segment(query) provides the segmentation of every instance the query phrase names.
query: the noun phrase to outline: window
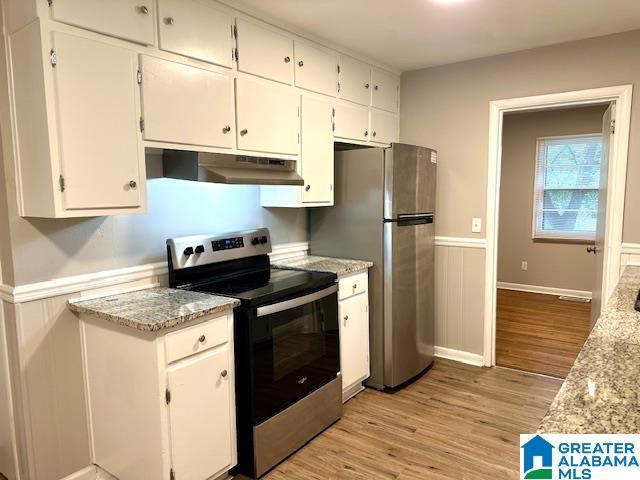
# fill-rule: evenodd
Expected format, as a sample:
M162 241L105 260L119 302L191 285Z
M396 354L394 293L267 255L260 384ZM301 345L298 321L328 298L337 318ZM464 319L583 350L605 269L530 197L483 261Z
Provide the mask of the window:
M533 228L533 238L584 240L594 240L596 230L602 149L602 136L598 134L575 136L538 138L537 143L537 150Z

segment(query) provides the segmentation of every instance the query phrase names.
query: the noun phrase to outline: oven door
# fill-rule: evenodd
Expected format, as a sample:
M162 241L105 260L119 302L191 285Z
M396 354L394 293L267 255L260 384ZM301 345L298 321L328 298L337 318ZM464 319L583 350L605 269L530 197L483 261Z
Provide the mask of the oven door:
M276 414L328 382L336 378L340 368L340 364L337 301L337 284L328 288L274 304L258 307L256 320L251 322L250 331L252 355L253 424L258 424Z

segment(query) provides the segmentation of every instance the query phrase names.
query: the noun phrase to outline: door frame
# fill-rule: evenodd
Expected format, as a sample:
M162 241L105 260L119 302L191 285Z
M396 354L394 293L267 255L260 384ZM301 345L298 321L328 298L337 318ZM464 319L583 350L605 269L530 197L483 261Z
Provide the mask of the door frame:
M620 272L628 148L630 132L631 108L633 85L625 85L490 101L488 168L486 225L485 294L484 323L483 362L484 366L495 366L497 288L498 238L503 121L505 113L583 106L612 102L616 103L615 120L616 134L612 145L613 153L609 161L609 173L606 214L603 280L603 306L618 282Z

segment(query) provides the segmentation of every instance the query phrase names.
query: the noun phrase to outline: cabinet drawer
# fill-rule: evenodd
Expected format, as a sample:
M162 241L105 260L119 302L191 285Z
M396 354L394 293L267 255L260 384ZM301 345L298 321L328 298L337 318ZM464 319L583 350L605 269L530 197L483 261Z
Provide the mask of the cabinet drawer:
M238 70L288 84L293 84L293 40L273 31L243 20L237 19L237 26Z
M228 317L224 315L203 323L182 329L166 335L165 339L166 359L168 364L186 357L209 349L228 342Z
M339 280L339 286L338 295L340 301L350 297L368 291L368 275L366 271L365 273L354 274Z
M335 107L335 129L334 136L337 137L362 141L367 141L369 138L369 108L354 105L338 104Z
M159 0L159 45L160 49L231 68L232 62L232 39L230 34L233 20L231 16L212 7L207 3L195 0Z
M116 1L94 0L55 0L51 5L51 15L54 20L101 33L152 46L154 42L154 8L155 2L151 0L120 0Z
M375 69L372 72L372 84L373 88L372 95L372 106L385 110L393 112L397 112L398 108L398 99L399 81L398 77L386 72Z
M327 95L336 96L337 82L338 77L337 70L337 59L336 55L304 43L295 42L295 86L305 89Z
M341 56L339 60L339 80L340 84L338 92L338 97L342 99L369 106L371 99L371 69L369 65L346 56Z
M375 109L371 109L371 140L376 142L387 143L397 142L397 129L398 119L397 115L387 112Z
M232 78L224 75L192 66L142 55L141 62L143 75L142 90L142 108L145 125L143 134L145 140L228 148L233 146Z

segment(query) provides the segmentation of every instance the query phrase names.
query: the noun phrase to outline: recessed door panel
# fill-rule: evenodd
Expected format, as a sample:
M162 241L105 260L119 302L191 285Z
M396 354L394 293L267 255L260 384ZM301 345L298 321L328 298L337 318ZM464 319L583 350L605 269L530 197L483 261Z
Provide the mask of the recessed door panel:
M301 174L305 181L302 196L303 202L324 202L329 203L333 201L333 178L334 152L332 122L332 105L324 101L308 97L302 97L301 113L302 117Z
M398 124L398 119L397 115L387 112L371 108L371 140L376 142L387 143L397 142Z
M340 56L339 63L340 67L339 78L340 85L338 93L338 98L358 103L364 105L370 105L371 101L371 67L367 64L346 56Z
M294 59L292 39L274 31L245 20L237 19L238 70L247 73L289 84L293 84L293 71Z
M334 135L337 137L362 141L367 141L369 138L369 108L354 105L340 104L335 104L335 130Z
M332 96L336 96L338 79L337 66L337 55L305 43L295 42L295 83L298 87L323 94Z
M372 106L392 112L397 112L398 106L399 78L389 73L376 69L372 69Z

